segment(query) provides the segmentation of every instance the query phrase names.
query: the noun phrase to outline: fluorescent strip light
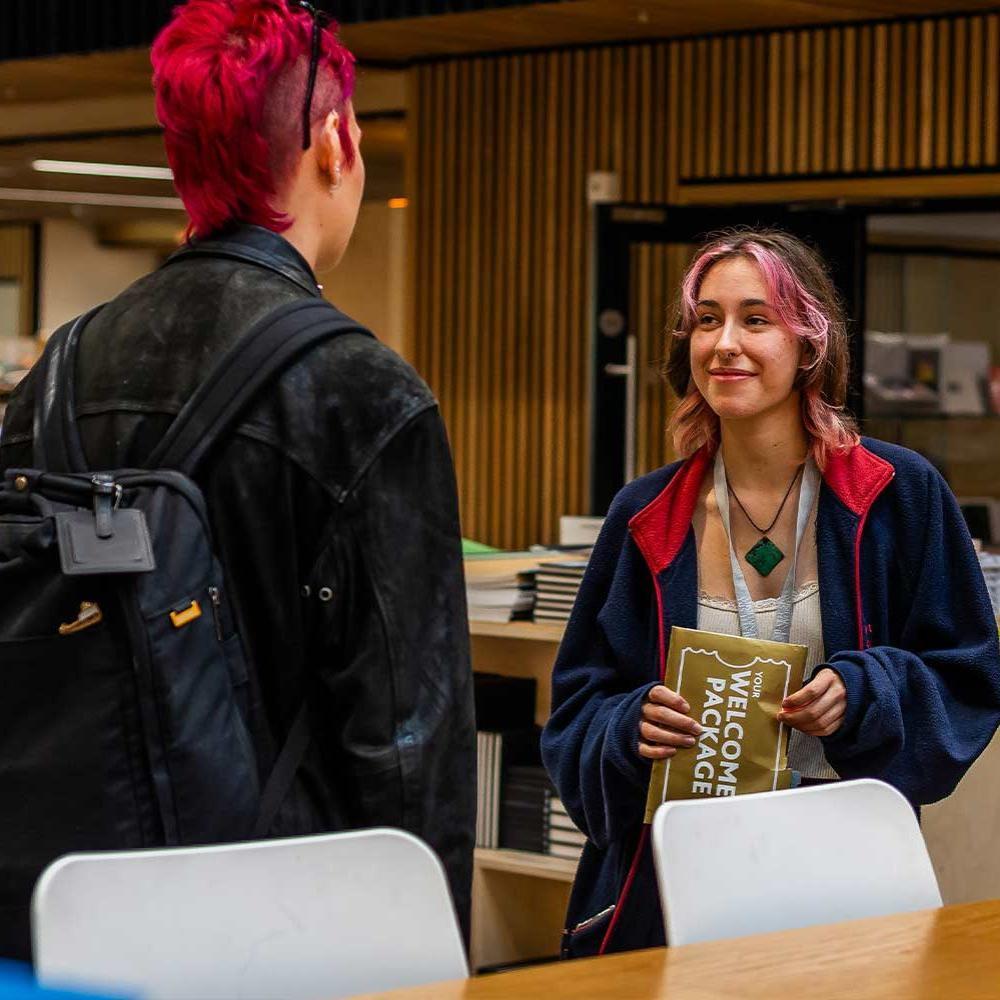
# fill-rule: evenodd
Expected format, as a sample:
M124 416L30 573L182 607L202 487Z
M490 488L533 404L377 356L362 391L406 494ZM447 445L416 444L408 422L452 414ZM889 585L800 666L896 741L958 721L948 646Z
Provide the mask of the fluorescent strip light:
M138 195L110 194L102 194L90 192L54 191L32 189L0 188L0 201L6 201L78 205L183 211L183 203L179 198Z
M32 162L32 168L39 172L137 179L173 181L172 169L165 167L88 162L39 159Z

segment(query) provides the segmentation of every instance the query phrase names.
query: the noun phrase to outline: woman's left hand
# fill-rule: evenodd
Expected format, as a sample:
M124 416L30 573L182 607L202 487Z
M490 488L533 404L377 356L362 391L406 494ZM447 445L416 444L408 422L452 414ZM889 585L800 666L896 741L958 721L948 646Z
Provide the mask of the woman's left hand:
M778 719L793 728L808 735L817 737L833 735L842 725L846 709L846 687L838 674L833 669L825 668L800 690L783 701Z

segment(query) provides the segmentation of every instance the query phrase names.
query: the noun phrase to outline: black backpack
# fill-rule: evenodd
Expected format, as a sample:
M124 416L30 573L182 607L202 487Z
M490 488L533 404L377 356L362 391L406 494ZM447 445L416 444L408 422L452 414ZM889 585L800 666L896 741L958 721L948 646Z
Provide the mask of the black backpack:
M0 955L29 959L29 904L35 881L46 865L65 852L238 841L266 835L298 769L309 735L303 707L263 789L258 782L257 749L248 724L248 665L213 543L205 500L192 478L201 461L263 387L317 342L362 329L321 299L283 305L261 321L229 351L187 403L144 468L89 472L74 419L73 365L80 334L93 312L54 333L37 368L33 469L7 469L0 492Z

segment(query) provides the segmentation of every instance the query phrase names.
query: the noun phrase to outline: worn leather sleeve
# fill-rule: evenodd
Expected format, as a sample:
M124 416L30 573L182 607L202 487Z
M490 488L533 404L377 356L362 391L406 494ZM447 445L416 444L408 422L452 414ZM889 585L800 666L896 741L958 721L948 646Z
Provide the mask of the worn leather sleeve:
M326 586L334 591L334 599L318 603L319 619L312 624L318 656L317 717L326 721L315 735L332 784L336 783L350 827L393 826L409 830L429 843L444 863L463 930L468 931L476 800L475 775L475 731L468 632L454 472L445 430L436 405L419 412L388 441L335 515L309 580L314 593Z

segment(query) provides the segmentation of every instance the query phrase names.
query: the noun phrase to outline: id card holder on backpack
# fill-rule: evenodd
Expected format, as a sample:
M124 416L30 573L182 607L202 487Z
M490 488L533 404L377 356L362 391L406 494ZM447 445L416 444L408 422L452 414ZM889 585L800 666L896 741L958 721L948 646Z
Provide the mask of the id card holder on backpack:
M151 572L156 568L147 525L143 512L139 510L119 510L112 518L113 534L102 539L95 530L95 519L87 510L55 513L55 519L62 572L66 575L96 575Z
M89 483L83 478L49 477L34 470L13 470L6 477L12 486L14 495L26 493L34 485L37 489L45 479L58 479L57 487L79 497L74 502L75 509L56 511L53 516L62 573L67 576L102 576L108 574L132 574L153 572L156 565L150 534L144 512L139 509L120 509L124 489L110 475L99 473L91 476ZM89 512L84 506L89 498L93 507Z
M105 517L82 510L55 513L55 520L62 573L69 576L152 572L156 567L147 522L142 509L111 509Z

